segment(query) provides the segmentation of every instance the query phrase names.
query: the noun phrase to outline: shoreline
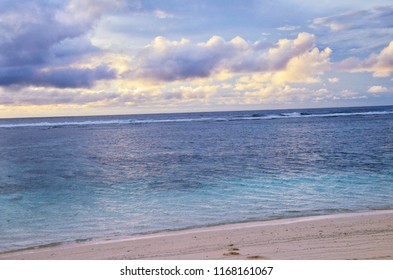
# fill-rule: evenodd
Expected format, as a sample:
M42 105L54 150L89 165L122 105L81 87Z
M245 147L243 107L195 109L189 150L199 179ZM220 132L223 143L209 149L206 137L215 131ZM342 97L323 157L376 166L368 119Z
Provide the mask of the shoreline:
M393 259L393 210L372 210L372 211L278 219L265 221L246 222L167 231L145 234L134 235L127 237L50 244L4 252L0 252L0 259L8 260L27 259L36 260L59 259L72 259L77 260L100 259L108 260L113 259L225 259L344 259Z

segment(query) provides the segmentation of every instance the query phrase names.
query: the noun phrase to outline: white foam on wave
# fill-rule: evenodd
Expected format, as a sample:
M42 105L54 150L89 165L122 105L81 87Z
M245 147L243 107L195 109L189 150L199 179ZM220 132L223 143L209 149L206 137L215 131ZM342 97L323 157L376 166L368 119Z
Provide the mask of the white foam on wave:
M358 116L365 115L363 116L372 115L380 115L393 114L393 111L372 111L368 112L360 112L342 113L332 113L316 115L315 116L328 117L332 117L349 116ZM312 114L311 116L313 116Z
M6 128L29 127L50 127L73 126L82 126L93 125L128 124L138 124L159 123L182 122L194 122L217 121L229 121L225 118L193 118L191 119L144 119L140 120L136 119L118 120L110 120L106 121L102 120L98 121L91 121L69 122L46 122L28 123L8 124L4 124L0 125L0 128Z
M224 118L192 118L190 119L156 119L138 120L130 120L130 123L136 123L134 124L143 123L161 123L180 122L196 122L215 121L228 121L228 119Z
M260 119L270 119L291 118L300 118L321 117L333 117L354 116L359 116L378 115L382 115L393 114L393 111L371 111L367 112L352 112L344 113L346 112L335 113L315 114L307 114L296 112L289 113L285 113L278 115L269 115L265 117L260 117Z
M47 127L68 126L79 126L92 125L113 124L120 124L124 123L125 124L130 122L126 120L111 120L109 121L92 121L72 122L60 122L56 123L48 122L26 123L12 124L6 124L0 125L0 128L7 128L26 127Z

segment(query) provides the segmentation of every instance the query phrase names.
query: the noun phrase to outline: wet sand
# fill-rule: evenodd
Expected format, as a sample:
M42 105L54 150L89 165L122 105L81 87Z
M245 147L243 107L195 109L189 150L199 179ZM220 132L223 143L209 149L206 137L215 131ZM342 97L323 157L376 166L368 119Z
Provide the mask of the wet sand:
M103 259L107 260L118 259L169 259L174 260L191 259L265 259L282 260L286 259L331 260L356 259L393 259L393 209L367 212L295 218L223 225L201 228L164 232L118 239L89 241L80 243L69 243L35 249L24 250L0 254L0 259L28 259L41 260L52 259L56 260L65 259L83 260L92 259Z

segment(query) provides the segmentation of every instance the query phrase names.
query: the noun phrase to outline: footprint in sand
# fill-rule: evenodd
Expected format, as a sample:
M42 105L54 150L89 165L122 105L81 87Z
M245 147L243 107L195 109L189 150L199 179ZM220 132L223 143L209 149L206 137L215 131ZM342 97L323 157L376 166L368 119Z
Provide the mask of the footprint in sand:
M234 246L233 248L234 244L227 245L231 248L228 249L228 252L223 254L225 256L230 256L241 255L239 254L241 253L237 252L241 250L235 247Z
M254 260L266 260L267 258L263 256L255 255L257 256L250 256L246 257L247 259Z

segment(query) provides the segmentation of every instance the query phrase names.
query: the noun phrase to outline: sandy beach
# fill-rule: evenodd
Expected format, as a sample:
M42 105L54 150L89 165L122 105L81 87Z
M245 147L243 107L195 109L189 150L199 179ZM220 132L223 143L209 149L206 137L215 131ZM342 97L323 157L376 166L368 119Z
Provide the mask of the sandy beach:
M326 260L359 259L393 259L393 210L382 210L368 212L295 218L258 222L241 223L175 231L164 232L119 239L90 241L79 243L69 243L43 248L24 250L0 254L0 259L34 259L38 260L55 259L72 259L76 260L97 259L111 260L116 259L257 259L271 259L275 260L290 259L322 259Z

